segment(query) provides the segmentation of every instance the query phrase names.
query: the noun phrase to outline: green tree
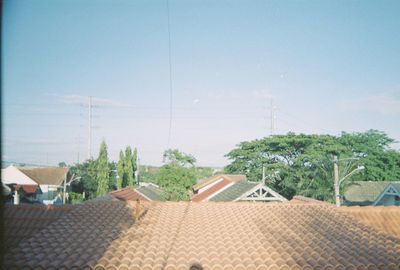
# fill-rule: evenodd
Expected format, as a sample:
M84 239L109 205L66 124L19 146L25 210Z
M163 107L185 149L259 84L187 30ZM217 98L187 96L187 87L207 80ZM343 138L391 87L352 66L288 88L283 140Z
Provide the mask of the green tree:
M108 161L107 146L105 142L106 141L102 141L100 148L99 156L97 160L96 161L96 168L97 172L96 176L97 188L97 196L101 196L107 193L109 189L110 174L110 170Z
M124 165L126 177L126 181L127 181L126 185L128 186L132 186L132 188L135 184L134 173L134 166L132 150L130 146L127 146L125 150L125 161Z
M96 163L93 159L89 159L80 164L76 164L70 167L70 173L76 178L80 181L75 181L71 183L72 192L81 193L85 192L85 197L88 199L95 198L97 190L96 173L97 175Z
M123 151L121 150L119 155L119 159L117 167L118 179L117 184L117 188L120 189L127 185L123 185L126 183L125 162L125 157Z
M163 190L163 197L167 200L176 201L185 200L189 200L189 195L188 191L196 182L196 175L195 160L193 156L185 154L176 150L171 150L171 149L164 152L164 164L161 168L159 172L158 179L158 183Z
M245 173L250 181L260 181L262 177L262 166L266 168L267 184L289 199L294 195L303 195L322 200L333 201L333 166L332 159L333 155L337 155L341 158L358 158L357 162L342 164L342 176L356 166L361 165L365 166L366 170L351 177L349 182L356 180L373 180L377 181L388 180L397 180L400 176L400 152L389 148L392 139L382 132L372 130L362 133L343 133L338 137L327 135L310 135L289 133L285 135L277 135L253 141L240 143L237 148L225 155L232 161L225 169L227 173Z

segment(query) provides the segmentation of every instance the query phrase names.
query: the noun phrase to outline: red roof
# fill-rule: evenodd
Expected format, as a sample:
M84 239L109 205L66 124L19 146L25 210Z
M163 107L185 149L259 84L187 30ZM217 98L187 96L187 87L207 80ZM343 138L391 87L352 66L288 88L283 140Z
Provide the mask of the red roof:
M232 183L232 181L228 180L224 178L224 179L208 189L200 193L193 196L192 199L193 202L200 202L204 200L221 189Z
M32 194L36 192L38 186L36 185L16 185L16 190L20 190L21 186L23 190L23 191L28 194Z
M129 187L127 187L122 189L113 191L109 193L110 195L119 200L124 201L135 201L138 199L142 201L148 201L148 199L146 198L134 189L135 188Z

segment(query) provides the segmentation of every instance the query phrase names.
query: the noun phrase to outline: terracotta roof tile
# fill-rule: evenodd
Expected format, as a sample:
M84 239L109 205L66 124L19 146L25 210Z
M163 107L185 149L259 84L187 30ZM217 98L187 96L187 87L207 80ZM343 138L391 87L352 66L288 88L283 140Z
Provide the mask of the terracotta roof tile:
M115 198L122 201L129 201L127 200L135 201L138 199L142 201L148 201L148 199L131 187L128 187L121 189L110 192L108 194Z
M192 264L198 263L205 269L352 269L390 269L398 269L400 265L400 239L387 235L348 216L333 206L318 204L286 204L226 203L150 202L145 205L145 212L140 219L134 219L135 203L115 201L95 201L76 206L70 212L8 252L5 257L7 269L28 268L58 269L63 266L67 268L116 269L189 269Z
M352 217L365 224L373 227L378 230L383 232L400 238L400 207L396 206L367 206L363 207L357 206L352 206L350 207L340 207L339 210L347 215Z
M223 188L233 183L232 182L232 181L225 179L222 180L208 189L198 194L196 194L192 197L192 201L195 202L200 202L205 200L212 195Z
M4 212L5 244L6 250L17 246L21 241L34 235L52 223L64 216L73 209L73 205L65 205L61 206L51 205L47 206L41 205L21 204L19 205L5 205Z

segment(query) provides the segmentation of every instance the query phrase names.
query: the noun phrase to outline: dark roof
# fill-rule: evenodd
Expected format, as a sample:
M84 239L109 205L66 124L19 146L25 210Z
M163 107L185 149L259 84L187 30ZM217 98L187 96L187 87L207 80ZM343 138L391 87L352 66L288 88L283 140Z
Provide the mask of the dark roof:
M43 205L19 204L21 205L5 205L4 213L5 243L6 250L17 246L21 241L30 237L36 234L44 228L65 215L73 209L73 205L60 205L62 206L51 205L47 206Z
M356 181L347 188L344 193L344 200L349 204L371 204L375 202L378 198L381 193L387 188L389 184L393 184L400 185L400 182L378 181Z
M24 167L18 167L19 170L30 178L34 181L40 185L54 185L58 186L62 184L64 180L65 175L69 172L69 168L49 167L32 168Z
M191 264L198 263L205 269L400 269L400 239L383 233L356 220L342 213L334 206L318 204L260 204L247 202L241 203L228 203L153 202L149 204L139 219L135 218L134 203L113 200L109 201L94 201L75 206L73 210L52 223L5 254L5 269L184 269L189 269Z
M260 183L252 182L241 181L241 182L236 183L223 191L219 193L210 199L210 201L216 201L214 202L221 201L232 201L238 198L245 193Z
M148 198L153 201L164 201L163 197L161 196L162 192L162 190L154 186L150 185L146 186L143 186L136 188L136 191L140 193Z

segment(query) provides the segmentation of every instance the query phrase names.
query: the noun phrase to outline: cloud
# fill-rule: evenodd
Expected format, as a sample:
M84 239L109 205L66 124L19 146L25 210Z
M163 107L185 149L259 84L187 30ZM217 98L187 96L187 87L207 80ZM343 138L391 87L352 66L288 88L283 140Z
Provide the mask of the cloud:
M369 96L363 97L355 99L351 99L347 100L341 102L342 107L349 110L358 111L363 111L379 113L384 114L400 114L400 99L395 98L384 95L371 95Z
M115 100L102 98L94 97L92 97L92 106L95 107L133 107L132 105L120 102ZM84 96L72 94L73 95L56 95L63 103L87 106L89 103L89 98L88 96Z

